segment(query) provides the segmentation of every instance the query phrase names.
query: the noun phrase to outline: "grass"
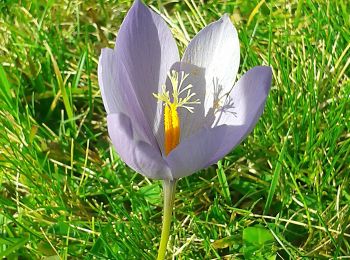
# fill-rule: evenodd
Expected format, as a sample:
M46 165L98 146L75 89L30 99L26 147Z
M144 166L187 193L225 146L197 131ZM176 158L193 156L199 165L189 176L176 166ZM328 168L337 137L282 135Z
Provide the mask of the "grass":
M350 101L349 65L350 61L350 10L345 0L327 1L225 1L211 0L205 1L145 1L155 10L163 15L172 29L181 51L199 30L225 13L229 14L238 30L241 43L241 74L256 65L270 64L273 69L273 86L263 115L253 133L239 146L216 165L180 180L175 200L175 212L168 251L176 259L342 259L350 256ZM40 1L0 2L0 9L0 257L11 259L155 259L160 236L162 211L161 182L146 179L128 168L114 152L107 135L105 114L98 85L96 69L101 47L113 47L117 31L132 1Z

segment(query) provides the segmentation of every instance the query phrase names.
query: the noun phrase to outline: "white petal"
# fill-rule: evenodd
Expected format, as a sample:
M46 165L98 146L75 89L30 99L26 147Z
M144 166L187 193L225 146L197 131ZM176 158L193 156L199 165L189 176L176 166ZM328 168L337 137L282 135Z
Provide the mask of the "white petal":
M237 74L240 61L239 39L235 28L227 15L224 15L221 19L207 26L196 35L190 43L185 52L182 61L197 66L201 69L205 69L205 76L206 86L195 86L194 91L201 92L205 91L205 101L204 105L206 114L214 105L214 101L219 97L228 92L232 87Z
M182 62L179 62L174 64L175 65L171 68L180 73L184 72L187 76L182 85L180 89L185 89L188 85L192 85L191 92L196 94L191 99L192 102L198 99L202 102L199 104L188 105L193 108L193 113L182 107L178 109L181 130L180 135L181 141L196 133L200 129L204 126L210 127L214 120L210 120L206 117L204 105L202 101L205 99L205 91L197 91L206 89L204 87L200 88L199 86L205 86L205 71L194 65ZM179 96L183 99L186 95L186 93L183 93ZM171 84L167 84L169 90L171 88Z

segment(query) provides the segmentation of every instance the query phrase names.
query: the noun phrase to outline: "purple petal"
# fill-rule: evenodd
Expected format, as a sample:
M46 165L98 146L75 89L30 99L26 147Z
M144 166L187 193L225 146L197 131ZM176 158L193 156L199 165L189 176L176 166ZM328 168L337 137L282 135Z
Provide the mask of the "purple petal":
M203 128L195 134L184 140L172 151L166 159L171 170L174 178L178 178L190 175L199 170L205 168L221 159L243 140L251 131L257 122L263 111L266 99L271 83L271 69L268 67L255 67L244 75L238 82L229 96L234 100L234 111L230 110L221 111L221 116L216 126L212 128Z
M272 73L271 68L267 66L258 66L253 68L243 75L235 85L225 102L218 112L216 114L216 121L215 125L220 125L224 124L231 125L244 125L247 129L251 129L253 127L263 111L264 105L271 85Z
M101 50L101 54L99 58L98 67L98 80L100 88L104 106L107 114L112 113L122 112L123 108L124 108L122 96L118 95L118 89L116 83L118 75L117 70L117 58L113 49L105 48Z
M145 6L139 1L135 1L122 24L117 37L116 46L114 50L108 49L103 49L99 60L98 75L102 96L107 113L123 112L130 118L138 132L143 134L141 139L162 150L164 145L162 114L163 106L153 97L153 93L158 93L162 84L166 81L167 73L173 63L179 60L178 50L174 39L169 29L162 18Z
M212 158L218 150L226 140L223 137L227 130L227 126L220 126L213 128L203 128L195 133L195 134L184 140L173 150L170 153L165 159L171 169L172 174L174 178L179 178L187 176L192 174L208 166L208 162L210 162Z
M139 134L138 138L153 145L154 147L158 147L158 144L140 105L137 100L133 91L132 84L129 79L125 76L126 74L125 68L118 58L115 51L111 49L106 48L102 50L99 62L98 71L98 76L103 102L106 110L108 114L113 113L125 113L134 123L134 127Z
M137 140L137 136L129 117L121 113L116 113L107 115L107 122L109 135L116 150L120 157L129 167L147 177L155 179L172 179L169 167L161 155L160 151L156 149L146 142Z
M157 14L148 8L139 1L135 1L122 24L118 34L115 50L118 58L118 71L122 74L118 83L122 91L127 91L129 96L133 96L133 102L130 102L130 106L138 103L140 110L136 113L140 113L145 117L149 127L157 139L159 148L163 149L164 144L162 115L163 105L154 98L153 93L158 93L161 89L161 85L165 84L168 72L170 68L175 62L179 61L179 56L177 46L170 30L163 19ZM132 110L129 106L128 109Z
M240 49L237 31L226 14L219 20L209 25L199 32L193 39L188 46L184 54L182 61L199 67L200 69L205 70L205 76L206 86L194 86L194 92L198 93L202 96L204 91L205 97L204 105L206 114L214 105L217 98L229 92L233 85L238 69L240 61Z

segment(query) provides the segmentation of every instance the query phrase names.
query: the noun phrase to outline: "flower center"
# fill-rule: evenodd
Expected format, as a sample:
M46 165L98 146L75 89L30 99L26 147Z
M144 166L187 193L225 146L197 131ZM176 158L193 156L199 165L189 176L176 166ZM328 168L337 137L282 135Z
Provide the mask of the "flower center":
M168 75L170 82L172 86L172 95L170 96L169 92L166 88L166 86L164 83L162 86L161 92L153 95L157 100L164 103L164 138L165 152L166 156L179 144L180 136L180 120L177 109L181 107L187 109L191 113L193 113L193 104L200 104L199 99L191 100L195 93L191 92L192 84L189 84L183 87L183 83L189 75L184 73L183 71L179 72L172 70ZM184 98L179 96L184 93Z

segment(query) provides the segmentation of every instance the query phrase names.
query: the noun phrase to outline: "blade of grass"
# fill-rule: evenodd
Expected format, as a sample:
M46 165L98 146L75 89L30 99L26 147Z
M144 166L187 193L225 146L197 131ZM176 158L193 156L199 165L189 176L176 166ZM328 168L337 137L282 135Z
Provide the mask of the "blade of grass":
M217 166L218 166L217 173L219 181L222 191L222 193L226 201L230 206L232 202L231 199L229 185L227 181L226 175L222 164L222 160L218 161Z
M87 54L87 51L84 51L80 58L77 71L76 74L76 75L73 80L72 89L73 89L77 88L81 77L82 72L84 67Z
M8 247L3 251L1 252L0 250L0 257L3 258L4 258L12 254L15 255L16 253L16 251L25 246L29 239L29 237L22 237L24 238L19 238L13 239L15 238L8 239L4 239L0 238L0 244L4 245L8 245Z
M283 144L282 149L279 155L274 172L269 191L266 201L263 213L266 214L269 210L271 206L272 201L275 194L276 188L279 180L280 174L282 167L282 161L284 160L284 156L286 151L287 144L286 146L288 140L285 137L285 140ZM289 135L289 131L288 130L286 137Z
M74 116L72 107L68 97L67 93L63 80L62 76L55 58L54 57L52 53L51 49L47 43L45 42L44 41L44 45L49 54L53 65L56 78L60 91L61 89L61 93L63 100L63 101L68 118L74 131L76 130L76 126L74 120Z
M11 87L9 82L5 71L2 65L0 63L0 85L1 83L0 91L2 98L8 106L9 110L10 111L14 109L14 105L11 96Z

